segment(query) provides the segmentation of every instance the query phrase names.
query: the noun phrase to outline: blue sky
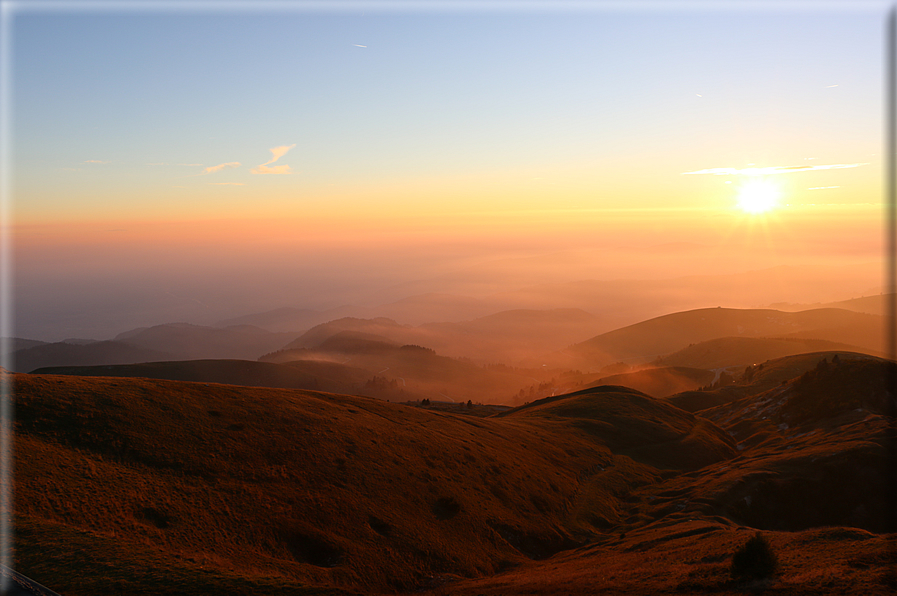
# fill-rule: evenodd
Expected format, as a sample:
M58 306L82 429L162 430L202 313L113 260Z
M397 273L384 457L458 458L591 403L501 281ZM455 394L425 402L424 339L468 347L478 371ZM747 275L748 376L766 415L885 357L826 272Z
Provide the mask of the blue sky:
M111 312L134 326L170 322L173 295L188 306L203 303L222 318L282 306L334 305L372 296L399 300L402 287L477 263L574 250L583 268L565 267L569 280L636 275L613 264L635 261L617 250L684 242L708 247L701 271L713 272L842 258L869 265L869 288L879 284L884 135L884 19L887 3L777 3L625 4L582 3L561 8L513 3L479 10L418 2L404 5L365 3L302 10L299 2L226 10L222 4L134 4L31 3L7 4L11 42L12 209L15 227L17 312L37 337L101 336L112 331L101 318ZM638 276L697 274L695 263L643 258ZM775 210L755 215L756 199L744 194L757 179L775 187ZM525 273L532 283L559 276L548 267ZM413 286L446 293L460 288L430 281ZM135 295L141 296L141 316L131 316ZM512 290L511 280L487 285Z
M327 185L560 166L586 169L597 161L669 176L684 168L739 167L762 160L772 167L811 157L864 162L879 150L882 119L882 19L877 11L546 11L451 12L358 10L331 14L310 12L195 14L26 13L15 18L14 97L17 179L30 204L55 205L60 187L78 188L77 197L127 191L129 186L162 189L201 182L186 178L204 167L238 161L243 167L221 174L221 182L247 183L249 167L268 161L271 147L296 144L285 161L302 176L276 182L304 192Z

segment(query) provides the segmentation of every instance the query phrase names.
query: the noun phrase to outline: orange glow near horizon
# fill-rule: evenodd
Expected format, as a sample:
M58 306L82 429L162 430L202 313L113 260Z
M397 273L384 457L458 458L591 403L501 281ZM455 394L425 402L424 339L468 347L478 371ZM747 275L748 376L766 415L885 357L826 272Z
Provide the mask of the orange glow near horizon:
M751 250L796 250L809 256L831 252L879 254L882 247L882 208L877 205L833 207L787 207L764 213L728 212L717 210L538 209L462 211L443 213L363 213L348 217L314 212L304 216L173 220L110 219L105 221L22 223L13 227L15 246L58 250L64 246L136 245L174 247L187 252L194 247L218 247L223 251L295 246L333 247L346 250L382 247L478 244L485 246L531 246L550 250L583 246L618 246L641 247L684 242L737 247L748 258Z

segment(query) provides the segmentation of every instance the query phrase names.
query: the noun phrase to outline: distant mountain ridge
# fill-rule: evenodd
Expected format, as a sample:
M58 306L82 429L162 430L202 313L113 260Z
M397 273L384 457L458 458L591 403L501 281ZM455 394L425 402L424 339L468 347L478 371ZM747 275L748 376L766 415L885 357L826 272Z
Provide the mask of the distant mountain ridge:
M645 362L662 357L693 344L725 337L787 337L819 339L843 343L879 353L883 351L883 320L881 316L836 309L820 309L791 313L769 309L746 309L710 308L673 313L614 330L575 345L553 355L552 362L585 369L618 361Z
M881 293L877 295L860 297L847 300L825 303L808 304L782 303L774 303L769 305L769 308L785 311L794 312L819 308L838 308L863 313L883 315L890 314L887 312L889 300L893 299L894 294Z
M50 366L86 366L100 364L108 365L131 364L143 362L174 359L174 354L114 341L103 341L83 345L60 342L59 343L43 344L19 350L10 355L12 370L19 372L29 372L38 368Z
M167 352L182 360L208 358L253 360L265 353L276 349L294 337L296 333L275 333L249 325L232 326L223 328L196 325L185 323L173 323L144 328L138 328L122 333L115 337L115 341L141 348Z

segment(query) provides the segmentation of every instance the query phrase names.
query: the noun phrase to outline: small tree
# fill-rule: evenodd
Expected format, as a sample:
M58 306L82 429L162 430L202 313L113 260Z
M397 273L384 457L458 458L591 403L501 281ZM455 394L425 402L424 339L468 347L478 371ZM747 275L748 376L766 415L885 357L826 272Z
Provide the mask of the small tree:
M744 580L765 579L773 576L779 567L776 555L774 554L768 541L761 533L757 532L733 555L731 567L731 574L734 579Z

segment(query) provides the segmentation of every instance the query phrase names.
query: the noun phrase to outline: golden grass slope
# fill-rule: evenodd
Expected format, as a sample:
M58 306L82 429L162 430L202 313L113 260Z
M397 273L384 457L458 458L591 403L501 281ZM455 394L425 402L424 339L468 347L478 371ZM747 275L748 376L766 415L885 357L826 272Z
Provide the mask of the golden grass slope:
M766 363L729 403L695 415L626 387L605 386L540 400L487 418L453 412L319 392L124 378L16 375L16 560L19 571L68 596L107 593L150 594L280 594L409 592L429 589L441 594L715 593L736 594L752 588L728 577L731 554L757 527L766 530L783 563L781 574L768 581L769 594L882 593L890 554L888 536L878 536L885 454L882 378L888 362L858 355L821 365L817 353ZM786 383L772 381L798 370Z
M570 547L595 534L594 523L621 518L622 499L632 487L657 478L656 470L613 452L596 435L570 424L520 419L487 419L436 412L369 399L305 391L266 389L142 379L16 375L16 515L29 536L48 535L96 543L98 552L115 551L115 560L98 558L48 570L40 550L18 550L20 571L67 595L97 593L82 578L111 571L125 583L144 581L149 553L170 565L200 567L251 582L285 582L296 589L311 585L367 590L413 589L441 572L465 576L488 575ZM594 490L589 487L592 477L609 468L611 481Z
M629 517L593 542L543 561L485 578L447 582L432 592L437 595L580 594L609 593L613 594L706 593L733 595L752 593L800 595L831 594L893 594L897 556L897 536L879 533L887 528L887 475L893 472L888 454L886 376L895 363L858 355L833 361L830 352L824 363L820 354L795 356L767 363L769 377L799 367L805 369L785 382L700 413L716 423L737 441L738 456L682 474L670 475L635 488L627 497ZM732 555L758 528L762 529L779 561L779 572L763 580L742 580L731 576ZM808 369L805 360L817 363Z

